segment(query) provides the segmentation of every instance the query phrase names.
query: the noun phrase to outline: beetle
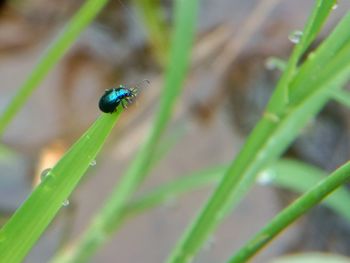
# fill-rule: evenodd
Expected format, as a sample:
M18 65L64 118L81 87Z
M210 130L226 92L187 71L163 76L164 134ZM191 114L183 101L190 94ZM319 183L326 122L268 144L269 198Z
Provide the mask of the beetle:
M100 99L99 103L99 107L101 111L107 113L111 113L115 112L120 103L124 108L126 108L128 104L132 103L132 99L136 97L137 93L137 89L135 88L130 88L132 89L127 88L123 85L121 85L117 88L107 89Z

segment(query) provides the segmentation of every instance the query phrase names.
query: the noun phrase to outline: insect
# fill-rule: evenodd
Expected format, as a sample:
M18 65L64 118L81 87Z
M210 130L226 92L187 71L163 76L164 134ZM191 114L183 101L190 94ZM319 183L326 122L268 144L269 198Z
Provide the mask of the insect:
M124 85L120 85L118 88L114 88L106 90L105 92L102 96L99 101L99 107L102 112L108 113L112 113L116 111L116 110L120 103L124 109L125 108L128 107L126 106L132 103L134 98L137 96L141 88L141 85L136 85L136 86L132 88L128 88ZM145 80L139 84L144 84L149 85L149 80Z

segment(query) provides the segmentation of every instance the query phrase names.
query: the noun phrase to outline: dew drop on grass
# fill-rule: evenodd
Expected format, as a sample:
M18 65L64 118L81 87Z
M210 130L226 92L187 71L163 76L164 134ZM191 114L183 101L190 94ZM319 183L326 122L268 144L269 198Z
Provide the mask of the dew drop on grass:
M276 64L274 60L270 58L268 58L265 62L265 68L268 70L272 70L276 69Z
M44 169L41 173L40 176L40 180L41 182L45 180L45 178L48 176L49 172L53 169L50 168L46 168L48 169Z
M95 166L97 164L96 160L92 160L89 165L91 166Z
M214 246L216 242L215 238L212 236L210 237L209 237L205 244L203 248L206 250L211 250Z
M257 182L262 185L270 185L273 181L276 175L271 171L267 171L269 170L265 171L264 171L260 173L257 179Z
M66 200L63 202L62 201L62 206L67 207L70 203L70 201L68 199Z
M299 43L301 38L303 34L303 32L299 30L296 30L292 32L288 37L288 38L292 43L297 44Z

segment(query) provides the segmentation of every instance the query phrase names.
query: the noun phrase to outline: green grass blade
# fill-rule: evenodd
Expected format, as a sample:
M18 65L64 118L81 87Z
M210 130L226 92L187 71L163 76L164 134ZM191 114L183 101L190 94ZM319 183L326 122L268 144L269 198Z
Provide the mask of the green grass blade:
M102 209L97 215L88 229L74 247L70 246L69 251L55 258L53 262L85 262L113 233L119 225L123 210L133 193L142 182L150 169L158 144L161 135L164 131L171 117L176 100L180 93L183 82L186 76L192 44L194 37L196 17L198 6L198 0L175 0L175 25L169 59L169 64L166 72L164 90L160 100L159 110L149 136L146 141L142 146L128 170L121 180L110 198Z
M350 93L349 91L341 90L335 90L335 91L331 93L331 98L333 99L339 103L349 108L350 108Z
M162 8L160 0L153 1L145 0L134 0L133 3L136 7L145 25L148 32L149 40L152 44L153 50L156 55L158 62L162 65L166 65L166 61L168 57L169 44L169 40L168 29L165 22L165 15Z
M123 211L123 217L135 216L138 214L163 204L171 200L175 200L182 195L190 192L202 187L213 185L220 180L229 166L219 166L205 169L201 171L194 172L188 175L185 175L173 181L160 186L148 192L137 197L130 201ZM287 189L294 192L302 194L310 189L326 177L326 173L318 168L299 161L288 159L282 159L271 164L259 174L259 180L270 185ZM324 204L350 222L350 211L347 206L350 202L350 191L345 187L340 187L325 200Z
M298 161L285 159L276 162L268 166L260 175L264 177L264 181L267 181L275 186L284 188L294 192L302 194L318 184L327 174L323 171L315 167ZM337 190L324 200L324 204L350 222L350 211L349 207L350 201L350 191L345 187L340 187Z
M273 103L270 103L268 107L270 111L278 113L284 110L289 101L289 93L290 91L289 84L297 70L297 65L303 54L307 49L315 38L321 29L327 18L332 10L332 7L336 4L336 0L316 0L315 5L311 14L307 22L300 40L296 45L288 62L280 81L272 98Z
M295 253L275 258L267 262L270 263L348 263L350 262L350 258L349 257L345 257L337 254L333 254L328 252L303 252L299 253Z
M52 169L45 177L43 181L38 185L27 199L0 231L0 256L1 262L12 263L21 262L62 206L63 202L68 199L70 195L82 177L89 167L91 161L95 159L103 144L118 118L120 113L115 114L103 114L90 128L69 150Z
M318 87L316 86L304 81L304 79L309 78L313 82L320 82L319 77L326 78L330 76L325 76L323 72L325 64L327 64L334 59L334 57L347 47L350 41L350 33L348 29L350 22L350 13L348 13L342 20L336 28L331 34L320 46L316 51L311 54L303 65L291 84L290 101L292 103L296 103L315 90ZM328 73L333 74L333 70ZM314 76L314 78L310 78L310 76Z
M215 229L227 213L245 194L255 181L257 173L268 163L279 157L288 146L296 137L304 125L319 112L328 99L327 90L338 89L344 85L350 76L350 40L346 46L341 49L323 69L320 73L323 78L317 79L311 74L305 74L303 85L307 82L312 87L312 91L292 105L288 105L283 111L278 107L270 109L259 122L249 137L246 143L230 167L217 188L211 197L175 248L168 261L169 262L189 262L194 255L200 248L206 239ZM278 101L280 98L273 95L269 105L279 105ZM347 16L338 26L343 26L348 20ZM319 57L315 55L312 59L317 60Z
M333 9L333 7L337 5L337 0L315 0L315 6L312 13L309 17L308 22L307 22L301 38L300 44L297 44L296 52L299 59L314 40Z
M36 66L20 88L17 93L1 115L0 116L0 138L8 125L23 106L31 95L51 69L56 64L66 51L78 37L79 35L96 16L109 0L87 0L86 2L74 16L66 26L62 32L43 55Z
M170 200L177 199L181 195L192 191L201 187L207 186L216 182L218 182L227 168L228 167L222 166L214 167L201 171L195 172L189 175L182 176L178 179L171 182L158 187L155 189L131 200L125 208L123 212L126 216L135 215L149 209L165 203Z
M300 197L281 212L273 219L237 252L228 262L235 263L245 262L254 255L269 242L288 226L304 214L337 188L346 182L350 180L350 163L348 162L319 183L309 191Z

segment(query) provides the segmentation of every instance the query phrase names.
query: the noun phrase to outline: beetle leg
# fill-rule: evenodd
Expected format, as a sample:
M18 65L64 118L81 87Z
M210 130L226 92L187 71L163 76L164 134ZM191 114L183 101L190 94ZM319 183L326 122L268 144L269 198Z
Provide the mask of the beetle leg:
M124 99L122 99L121 102L123 108L126 109L127 108L127 104L126 106Z

